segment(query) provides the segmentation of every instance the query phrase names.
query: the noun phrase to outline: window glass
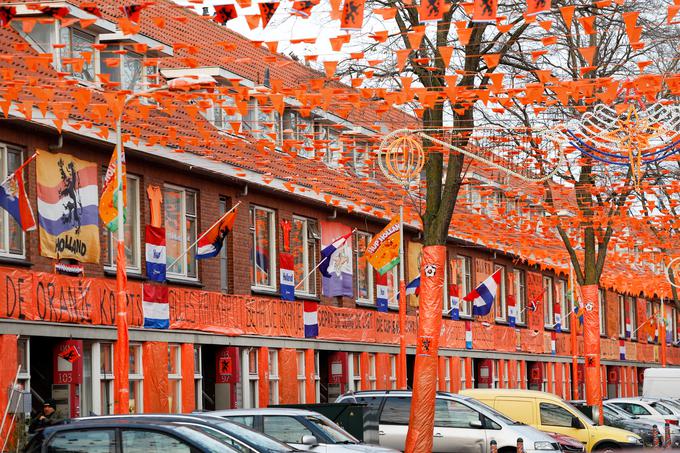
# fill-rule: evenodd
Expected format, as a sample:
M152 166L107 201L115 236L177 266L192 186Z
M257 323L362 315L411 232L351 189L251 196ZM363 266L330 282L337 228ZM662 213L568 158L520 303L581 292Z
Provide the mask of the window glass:
M380 419L380 424L397 425L403 425L407 426L409 422L411 401L411 397L387 397Z
M226 417L231 421L250 427L254 427L254 417L252 416L228 416L230 417Z
M274 211L259 207L251 206L250 210L251 216L251 229L252 233L251 252L251 284L256 287L261 287L270 289L274 289L276 285L275 275L275 226Z
M379 409L381 402L382 404L383 397L372 397L367 396L363 397L356 397L356 401L360 404L367 405L364 409L364 415L366 419L373 421L378 419L379 413ZM396 365L396 359L392 364ZM394 358L392 355L391 359Z
M606 335L606 319L605 296L605 292L601 288L598 292L598 303L599 311L600 335Z
M47 449L47 453L115 453L116 449L115 434L115 430L79 430L57 433L51 440Z
M500 270L500 285L497 286L496 296L497 304L494 304L494 308L496 311L496 319L505 320L506 318L506 283L505 266L497 264L494 264L494 272Z
M305 416L306 420L312 424L330 438L331 443L358 443L358 440L328 420L317 416Z
M263 418L263 427L264 433L269 435L285 443L301 443L303 435L313 435L313 433L299 421L293 417L283 416L269 416L265 415Z
M656 402L649 404L660 413L663 415L673 415L673 412L667 408L663 405Z
M575 416L560 406L549 403L539 403L540 410L541 424L545 426L572 427L572 418Z
M356 279L356 296L358 300L366 302L372 302L372 276L371 267L365 255L367 247L371 240L371 234L363 232L356 232L354 236L354 260Z
M291 233L291 252L294 258L294 266L295 284L301 286L295 291L303 294L316 295L316 277L314 273L309 274L315 267L317 263L319 234L317 224L315 220L299 217L293 217Z
M220 288L221 292L227 294L229 286L228 283L228 273L229 267L227 251L227 246L226 240L219 252L220 274ZM219 201L219 206L220 212L227 212L227 201L225 198L221 197Z
M516 305L516 309L517 317L516 319L518 323L525 323L526 317L526 312L524 309L526 306L526 275L524 271L520 269L513 269L515 290Z
M139 272L141 272L140 247L139 203L139 178L135 176L127 175L127 203L124 227L126 264L127 269ZM111 232L107 227L108 242L109 246L108 261L108 266L114 266L116 262L116 248L117 234Z
M89 33L69 27L60 28L60 44L65 45L61 50L62 62L62 71L71 73L77 79L93 82L95 78L95 72L93 63L94 57L94 51L95 37Z
M17 222L5 209L0 211L0 254L24 257L23 233ZM12 174L22 164L22 153L20 149L4 145L0 143L0 176L3 179ZM16 184L11 183L12 179L7 185L13 190L17 190ZM27 181L25 175L23 180Z
M123 57L122 74L122 81L121 88L125 90L137 91L141 90L145 82L144 77L143 57L139 54L128 51Z
M552 278L543 276L543 290L544 312L544 323L545 327L552 328L554 327L554 312L553 291L553 287Z
M621 405L624 409L634 415L651 415L651 413L644 407L640 405L636 404L632 404L628 403L630 404Z
M52 53L52 45L55 40L55 25L54 21L49 21L49 23L44 23L41 21L36 21L28 36L30 40L42 53ZM22 21L15 20L10 23L18 30L22 29Z
M472 261L470 257L464 256L457 256L457 278L458 290L460 301L460 315L469 316L472 314L471 303L470 301L465 301L461 299L472 291Z
M167 434L158 432L143 430L126 430L122 432L122 441L123 453L166 453L170 452L177 453L191 453L191 447L182 441Z
M435 408L435 427L463 428L474 428L471 425L472 422L481 422L481 416L479 412L465 405L455 401L448 400L437 398Z
M186 253L188 247L196 241L196 193L192 190L176 187L164 186L163 201L165 217L166 239L166 254L168 267L167 272L182 277L195 278L197 274L197 264L195 258L195 246Z

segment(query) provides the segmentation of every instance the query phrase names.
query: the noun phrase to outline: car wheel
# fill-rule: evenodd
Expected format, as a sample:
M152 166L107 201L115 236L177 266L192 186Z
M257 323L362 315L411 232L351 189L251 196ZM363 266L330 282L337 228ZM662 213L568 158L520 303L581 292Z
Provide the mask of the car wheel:
M603 445L598 445L594 450L595 452L602 453L612 453L617 451L620 450L619 446L618 446L614 444L601 444Z

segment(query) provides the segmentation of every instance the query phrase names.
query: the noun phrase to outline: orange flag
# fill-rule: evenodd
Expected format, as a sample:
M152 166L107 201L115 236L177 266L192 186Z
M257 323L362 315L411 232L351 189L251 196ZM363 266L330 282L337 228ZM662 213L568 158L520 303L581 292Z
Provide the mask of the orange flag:
M264 3L259 3L258 5L260 10L260 14L262 19L262 25L265 29L269 22L275 13L280 3L281 2L266 2Z
M361 30L363 24L364 14L364 8L365 0L345 0L341 16L341 29L346 30Z
M439 20L443 17L444 9L444 0L421 0L419 11L419 17L422 22L435 21Z
M475 0L472 18L472 22L492 22L496 20L497 13L498 1L496 0Z
M526 14L529 16L535 15L545 11L549 11L551 7L551 0L527 0L527 10Z

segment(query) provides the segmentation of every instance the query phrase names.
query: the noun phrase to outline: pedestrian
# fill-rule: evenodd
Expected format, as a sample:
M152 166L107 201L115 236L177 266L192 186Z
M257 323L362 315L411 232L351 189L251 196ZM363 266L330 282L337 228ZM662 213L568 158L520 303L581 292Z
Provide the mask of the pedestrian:
M60 413L56 410L56 403L52 398L44 401L43 410L35 416L31 421L29 427L29 433L33 433L49 426L57 424L63 420L63 418Z

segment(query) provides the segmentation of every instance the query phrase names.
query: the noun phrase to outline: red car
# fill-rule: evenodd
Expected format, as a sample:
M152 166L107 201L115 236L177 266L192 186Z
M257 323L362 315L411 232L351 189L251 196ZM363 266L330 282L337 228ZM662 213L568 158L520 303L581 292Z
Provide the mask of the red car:
M580 442L572 437L563 434L555 433L546 433L549 435L559 444L563 452L585 453L585 445Z

